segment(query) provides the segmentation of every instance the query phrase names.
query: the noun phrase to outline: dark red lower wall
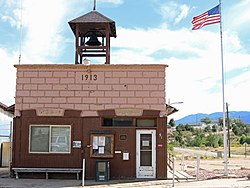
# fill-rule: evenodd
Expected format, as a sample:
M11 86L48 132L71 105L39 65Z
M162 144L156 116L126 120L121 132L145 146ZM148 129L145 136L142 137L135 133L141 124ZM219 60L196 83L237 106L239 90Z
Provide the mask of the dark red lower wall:
M40 168L44 167L65 168L82 168L82 159L85 158L86 162L86 179L94 179L96 175L96 160L100 160L101 158L90 158L90 148L86 146L90 145L90 132L98 130L108 130L114 132L114 151L121 151L121 153L114 153L114 158L104 158L110 162L110 177L113 179L121 179L136 178L136 127L110 127L106 128L101 126L101 117L80 117L80 112L71 112L67 115L63 117L40 117L36 116L34 111L26 111L19 117L14 118L13 133L13 155L12 167L18 168L19 167L29 167ZM71 148L71 154L39 154L29 153L29 127L31 124L52 125L71 125L71 143L75 140L82 140L82 148ZM167 175L166 172L166 167L167 153L166 148L167 138L165 121L166 123L166 118L158 118L157 122L156 133L157 141L156 145L157 151L157 179L165 179ZM130 153L130 158L127 162L122 159L122 153L125 151ZM127 140L123 141L118 137L122 134L127 134Z

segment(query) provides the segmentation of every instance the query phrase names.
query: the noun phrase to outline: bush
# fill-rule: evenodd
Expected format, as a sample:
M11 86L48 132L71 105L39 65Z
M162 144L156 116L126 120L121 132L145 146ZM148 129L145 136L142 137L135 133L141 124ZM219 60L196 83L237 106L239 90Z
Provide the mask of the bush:
M169 144L171 143L167 144L167 150L173 152L173 144Z

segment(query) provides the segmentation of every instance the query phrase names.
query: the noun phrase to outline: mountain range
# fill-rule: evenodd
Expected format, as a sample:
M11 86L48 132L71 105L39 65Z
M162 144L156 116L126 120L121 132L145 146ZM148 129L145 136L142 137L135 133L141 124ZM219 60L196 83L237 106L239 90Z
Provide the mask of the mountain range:
M216 112L214 113L208 114L200 113L189 115L177 120L175 120L176 125L183 124L192 124L199 123L202 118L206 118L206 117L211 119L217 123L219 118L223 118L223 113L221 112ZM245 124L250 124L250 111L230 111L229 114L229 118L238 118L242 120Z

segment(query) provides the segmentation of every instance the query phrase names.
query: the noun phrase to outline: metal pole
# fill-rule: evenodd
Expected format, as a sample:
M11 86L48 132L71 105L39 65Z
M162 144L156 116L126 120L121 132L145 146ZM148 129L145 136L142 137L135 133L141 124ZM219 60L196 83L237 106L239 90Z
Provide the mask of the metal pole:
M172 159L173 163L173 179L172 182L173 180L172 187L176 186L175 185L175 160L174 155Z
M246 148L247 144L245 144L245 159L247 157Z
M230 123L229 114L228 107L228 103L226 103L226 107L227 121L227 128L228 132L227 130L228 142L228 157L231 158L230 143Z
M95 12L96 8L96 0L94 0L94 5L93 9Z
M243 145L245 146L245 159L247 156L247 145L246 141Z
M83 163L82 172L82 187L84 187L85 181L85 159L83 159Z
M197 163L196 176L197 181L198 179L199 172L200 164L200 156L197 156Z
M10 148L9 155L9 175L11 178L11 174L12 160L12 146L13 136L11 135L13 135L12 131L13 133L13 128L12 121L10 121L10 128L9 143L9 150Z
M222 93L223 109L223 126L224 142L224 175L227 176L228 176L228 167L227 150L227 137L226 133L225 118L225 102L224 85L224 73L223 56L223 48L222 31L222 19L221 4L221 0L219 0L220 17L220 31L221 47L221 61L222 81Z
M184 171L184 155L182 154L181 166L181 170Z

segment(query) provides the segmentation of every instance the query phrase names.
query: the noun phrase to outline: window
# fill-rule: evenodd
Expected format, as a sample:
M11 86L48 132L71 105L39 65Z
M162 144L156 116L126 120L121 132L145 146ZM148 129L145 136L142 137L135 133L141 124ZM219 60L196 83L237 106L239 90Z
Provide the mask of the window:
M154 127L155 125L155 119L137 119L137 126L140 127Z
M103 121L103 126L115 126L120 127L133 126L133 118L104 118Z
M131 127L135 126L140 127L155 127L156 125L156 119L154 118L103 118L103 126L123 127Z
M92 145L90 152L90 157L96 157L109 158L113 157L114 139L114 135L112 134L91 134L90 139L91 147Z
M71 133L71 127L68 125L31 125L30 128L30 152L33 153L70 153L71 139L70 137Z

